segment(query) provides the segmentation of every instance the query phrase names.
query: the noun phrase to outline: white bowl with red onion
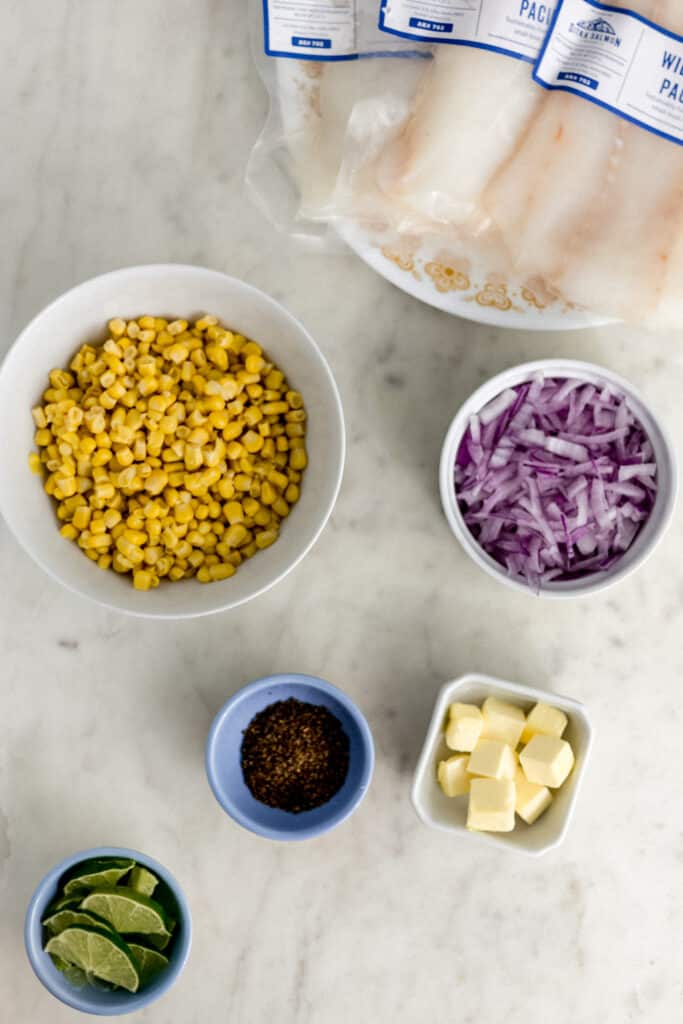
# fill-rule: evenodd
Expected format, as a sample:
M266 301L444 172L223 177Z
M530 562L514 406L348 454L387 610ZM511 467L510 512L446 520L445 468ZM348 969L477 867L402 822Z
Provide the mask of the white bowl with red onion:
M486 382L463 404L451 424L441 453L440 484L442 504L451 529L472 559L489 574L520 591L553 598L587 595L611 585L637 568L653 550L671 519L677 491L677 472L672 446L657 418L627 381L607 369L574 360L546 359L513 367Z

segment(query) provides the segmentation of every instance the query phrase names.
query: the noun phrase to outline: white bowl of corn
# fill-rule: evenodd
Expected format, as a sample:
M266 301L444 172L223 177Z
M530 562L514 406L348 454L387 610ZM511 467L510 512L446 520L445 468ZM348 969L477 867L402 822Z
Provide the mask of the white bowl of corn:
M153 265L118 270L86 282L58 298L28 325L11 348L0 371L0 511L21 545L49 574L76 593L123 612L158 618L187 618L225 610L250 600L283 578L310 550L332 511L341 482L345 451L343 414L336 385L324 357L302 325L272 299L251 286L216 271L184 265Z

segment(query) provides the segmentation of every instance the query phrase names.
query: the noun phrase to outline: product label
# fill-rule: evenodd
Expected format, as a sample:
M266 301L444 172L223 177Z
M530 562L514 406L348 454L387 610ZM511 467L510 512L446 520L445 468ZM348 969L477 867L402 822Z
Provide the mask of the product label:
M266 55L314 60L348 60L357 58L356 35L356 0L264 0L264 39Z
M675 35L633 12L599 3L594 0L560 0L554 21L533 74L534 79L544 87L575 93L656 134L683 145L683 37Z
M381 30L408 38L424 41L481 47L532 62L536 61L554 12L555 2L537 2L533 0L382 0L379 26Z

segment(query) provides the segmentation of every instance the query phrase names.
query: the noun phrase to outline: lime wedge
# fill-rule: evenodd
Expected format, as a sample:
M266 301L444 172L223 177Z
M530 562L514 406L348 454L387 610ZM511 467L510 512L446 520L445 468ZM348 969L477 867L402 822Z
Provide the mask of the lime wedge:
M157 877L151 872L143 866L136 865L132 870L127 884L134 890L147 896L152 896L158 883Z
M75 988L82 988L86 986L88 982L85 972L54 954L50 954L54 965L65 977L68 982Z
M42 923L49 917L63 909L78 908L83 897L88 893L85 889L80 892L72 894L68 897L62 896L55 900L47 907L45 917Z
M81 909L92 911L105 919L121 934L136 933L158 937L167 941L170 937L170 923L163 907L152 899L127 887L118 886L98 889L88 894L81 903Z
M169 962L168 958L161 953L157 951L135 943L129 943L129 947L138 965L140 976L140 983L142 987L148 983L168 966Z
M114 933L98 928L87 926L78 926L66 929L58 935L51 938L45 947L46 952L84 971L88 978L93 977L133 992L138 990L140 982L138 967L130 950L124 941Z
M147 934L126 933L126 942L130 945L131 943L144 946L148 948L152 948L158 951L164 951L168 946L172 936L169 932L161 935L145 933Z
M81 889L92 889L104 886L114 886L124 878L136 864L133 860L113 857L101 857L84 861L77 865L66 874L62 880L64 896L68 896Z
M103 928L108 931L112 930L110 924L104 919L93 913L75 908L66 908L55 913L42 921L43 925L51 935L56 935L69 927L80 925L88 925Z

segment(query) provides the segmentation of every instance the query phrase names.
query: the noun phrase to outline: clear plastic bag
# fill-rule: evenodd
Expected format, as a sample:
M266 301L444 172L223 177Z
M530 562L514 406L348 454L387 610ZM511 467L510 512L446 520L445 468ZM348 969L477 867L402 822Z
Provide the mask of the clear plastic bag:
M382 34L376 28L377 5L374 0L356 6L354 31L355 47L348 59L298 59L266 55L264 41L264 9L261 0L250 0L250 35L254 62L269 95L269 109L265 125L251 153L246 170L246 185L254 202L276 228L313 246L333 249L341 246L335 227L337 220L351 208L351 197L338 187L343 164L351 175L357 140L347 135L352 114L360 118L365 101L386 107L393 119L398 94L414 93L431 48ZM379 149L387 137L377 131L374 144ZM409 106L403 105L400 113L405 117Z

